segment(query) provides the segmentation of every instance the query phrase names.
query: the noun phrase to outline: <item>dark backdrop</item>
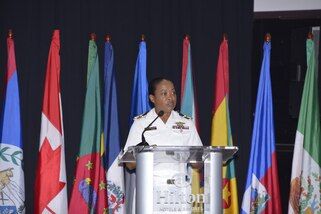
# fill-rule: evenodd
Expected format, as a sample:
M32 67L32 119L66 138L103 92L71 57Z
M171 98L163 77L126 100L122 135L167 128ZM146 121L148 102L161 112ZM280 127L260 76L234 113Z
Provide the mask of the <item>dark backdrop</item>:
M115 52L115 59L119 104L121 139L124 144L128 133L128 128L131 97L131 91L140 35L145 33L147 45L147 76L148 80L160 75L169 77L174 81L178 94L180 94L182 47L184 35L189 34L191 38L192 54L200 115L201 129L200 135L204 145L208 145L210 141L210 135L214 86L214 82L219 48L223 33L227 33L229 42L230 80L230 110L234 143L240 149L236 158L236 171L238 179L239 199L241 204L247 170L252 126L251 101L251 45L252 33L253 1L211 0L194 1L190 0L161 0L157 1L139 0L135 1L125 0L115 1L101 0L89 1L81 0L77 1L59 0L52 1L32 0L30 1L2 1L0 5L0 68L1 78L0 87L3 88L3 80L6 64L6 38L8 29L12 29L14 34L16 57L20 91L24 152L25 185L27 212L33 212L33 190L39 144L40 124L45 73L50 42L54 28L60 29L61 41L61 88L64 123L66 161L68 185L68 193L70 193L79 146L86 78L88 43L90 32L96 32L100 59L100 67L102 72L104 40L106 34L110 34Z

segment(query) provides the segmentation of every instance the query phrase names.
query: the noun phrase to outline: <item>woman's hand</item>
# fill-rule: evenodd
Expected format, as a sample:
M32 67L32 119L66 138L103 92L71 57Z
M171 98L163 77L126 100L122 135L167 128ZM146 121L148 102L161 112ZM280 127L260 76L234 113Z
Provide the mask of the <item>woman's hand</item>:
M191 166L194 170L199 171L203 168L203 163L191 163Z
M127 163L125 164L127 169L132 170L136 168L136 162L129 162L131 163Z

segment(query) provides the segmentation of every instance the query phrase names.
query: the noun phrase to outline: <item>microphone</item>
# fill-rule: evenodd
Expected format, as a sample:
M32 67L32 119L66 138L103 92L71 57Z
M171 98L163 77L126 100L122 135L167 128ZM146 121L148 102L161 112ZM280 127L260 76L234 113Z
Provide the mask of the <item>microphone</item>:
M144 127L144 131L142 133L142 142L136 145L137 146L149 146L149 145L146 141L144 135L144 133L148 130L149 130L150 127L158 118L163 116L164 115L164 111L160 110L158 113L156 118L145 128Z

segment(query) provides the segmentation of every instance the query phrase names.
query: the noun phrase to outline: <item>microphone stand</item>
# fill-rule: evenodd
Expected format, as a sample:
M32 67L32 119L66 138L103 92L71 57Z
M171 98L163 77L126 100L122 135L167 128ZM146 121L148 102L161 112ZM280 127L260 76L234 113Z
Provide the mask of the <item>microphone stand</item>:
M158 118L163 116L164 115L164 111L160 110L158 113L156 118L145 128L144 127L144 131L142 133L142 142L136 145L137 146L144 146L143 149L145 146L149 146L149 145L146 141L145 136L144 138L144 133L148 130L149 130L150 127Z

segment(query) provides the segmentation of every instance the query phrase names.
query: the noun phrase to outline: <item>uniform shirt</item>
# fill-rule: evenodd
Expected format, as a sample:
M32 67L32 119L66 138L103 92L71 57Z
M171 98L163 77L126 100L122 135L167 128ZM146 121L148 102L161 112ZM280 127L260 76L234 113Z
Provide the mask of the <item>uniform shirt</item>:
M159 117L144 134L146 141L149 145L166 146L203 146L199 136L194 124L192 120L188 117L175 111L172 111L171 114L166 123L164 123ZM179 173L187 173L187 169L186 164L182 163L154 163L154 187L162 189L168 188L167 180L172 178ZM142 141L142 134L144 130L157 116L154 108L148 112L142 115L136 117L134 122L130 130L125 146L125 150L130 146L134 146ZM177 212L181 214L186 212ZM169 213L175 213L174 211Z
M172 111L171 114L166 123L165 123L159 118L155 121L149 129L144 134L146 141L149 145L166 146L203 146L197 131L193 122L190 118L175 111ZM125 149L130 146L136 145L142 141L142 133L147 126L157 117L157 115L154 108L147 113L136 117L134 122L130 130L125 147Z

